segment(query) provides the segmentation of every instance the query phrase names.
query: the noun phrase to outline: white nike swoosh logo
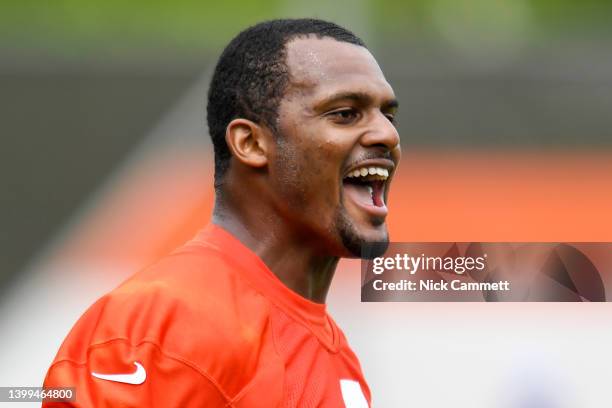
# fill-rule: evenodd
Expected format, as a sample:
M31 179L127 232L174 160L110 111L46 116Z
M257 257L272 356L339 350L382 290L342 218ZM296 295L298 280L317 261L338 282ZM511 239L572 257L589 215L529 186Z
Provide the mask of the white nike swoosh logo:
M146 379L146 371L142 365L138 362L133 362L136 367L136 372L129 374L103 374L92 372L92 376L101 379L110 381L123 383L137 385L144 383Z

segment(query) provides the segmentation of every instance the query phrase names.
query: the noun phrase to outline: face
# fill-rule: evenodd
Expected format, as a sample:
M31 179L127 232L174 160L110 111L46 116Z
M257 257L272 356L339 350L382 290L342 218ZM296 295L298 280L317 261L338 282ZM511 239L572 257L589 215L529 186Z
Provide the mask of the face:
M394 93L373 56L363 47L330 39L302 38L287 43L287 60L290 76L290 83L279 107L277 144L271 155L269 168L277 209L307 243L326 255L347 257L360 255L363 242L389 242L385 219L387 215L387 199L391 180L400 159L399 135L393 123L397 107Z

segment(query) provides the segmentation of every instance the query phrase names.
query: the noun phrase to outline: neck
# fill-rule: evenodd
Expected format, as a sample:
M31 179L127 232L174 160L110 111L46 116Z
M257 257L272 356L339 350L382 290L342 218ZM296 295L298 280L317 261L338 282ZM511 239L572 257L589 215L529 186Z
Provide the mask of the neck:
M289 288L303 297L317 303L324 303L338 262L340 258L331 256L323 256L317 252L299 232L292 231L285 220L272 211L267 212L265 216L246 200L230 200L224 193L225 199L216 198L212 221L229 232L260 257L272 272Z

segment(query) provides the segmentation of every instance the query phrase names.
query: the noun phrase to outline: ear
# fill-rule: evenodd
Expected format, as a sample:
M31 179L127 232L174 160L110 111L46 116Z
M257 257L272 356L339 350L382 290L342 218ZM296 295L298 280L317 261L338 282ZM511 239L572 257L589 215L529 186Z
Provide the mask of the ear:
M258 168L267 165L268 161L269 145L270 140L268 136L259 125L247 119L239 118L231 121L227 126L225 139L228 146L234 157L245 165Z

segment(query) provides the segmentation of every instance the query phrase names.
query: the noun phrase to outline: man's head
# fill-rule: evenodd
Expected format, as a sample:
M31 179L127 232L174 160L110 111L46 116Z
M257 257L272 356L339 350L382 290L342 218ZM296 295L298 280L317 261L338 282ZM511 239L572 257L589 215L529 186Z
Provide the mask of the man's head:
M260 209L265 219L270 211L280 217L287 229L293 230L307 246L315 246L321 254L337 256L359 256L362 243L388 241L387 230L384 223L389 180L400 158L399 137L393 123L397 102L376 61L359 38L337 25L319 20L300 19L296 20L276 20L259 24L240 33L225 49L218 63L210 87L208 105L208 123L215 150L215 184L219 195L229 188ZM256 191L258 196L248 196Z

